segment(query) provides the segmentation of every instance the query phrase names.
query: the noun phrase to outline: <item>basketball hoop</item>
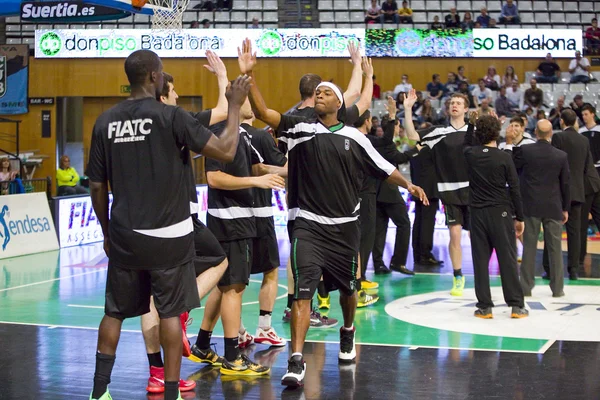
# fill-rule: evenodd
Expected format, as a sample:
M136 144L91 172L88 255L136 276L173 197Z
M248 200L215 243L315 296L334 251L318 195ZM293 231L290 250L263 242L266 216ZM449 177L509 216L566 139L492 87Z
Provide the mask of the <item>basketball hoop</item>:
M189 0L148 0L146 6L154 9L154 13L152 17L152 29L157 30L182 29L182 17L189 3Z

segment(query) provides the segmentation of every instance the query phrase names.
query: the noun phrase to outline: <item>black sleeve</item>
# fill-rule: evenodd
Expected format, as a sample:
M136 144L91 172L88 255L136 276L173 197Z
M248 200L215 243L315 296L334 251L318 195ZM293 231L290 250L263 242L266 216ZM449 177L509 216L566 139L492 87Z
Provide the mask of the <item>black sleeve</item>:
M217 160L205 157L205 172L223 171L225 168L225 163L221 162Z
M106 182L107 180L106 155L104 149L104 144L102 140L102 135L96 124L93 129L91 144L87 169L85 173L92 182Z
M409 162L414 155L418 154L418 150L415 148L409 150L405 152L399 152L393 144L387 146L384 148L378 150L383 157L389 162L394 165L403 164Z
M365 168L371 176L373 176L379 179L387 179L392 174L396 167L384 159L378 151L373 146L369 140L360 132L356 137L359 149L360 149L363 163Z
M505 166L507 173L507 181L511 198L517 221L523 221L524 217L522 201L521 197L518 177L515 166L507 153Z
M354 105L350 107L346 108L345 112L346 116L345 114L344 124L349 126L353 126L356 121L360 118L358 106Z
M303 122L307 122L306 118L302 117L286 115L282 113L279 126L277 128L276 133L277 137L288 138L297 138L297 133L292 130L296 125Z
M512 151L510 150L504 150L507 152L512 152L512 155L513 161L517 170L522 170L525 165L526 161L524 156L523 155L523 151L522 147L513 147Z
M567 212L570 208L570 173L568 161L568 157L566 155L563 158L562 166L559 179L560 179L561 194L562 200L562 210Z
M562 150L562 140L559 134L556 134L552 136L551 143L554 147Z
M287 163L287 159L285 156L278 148L275 144L274 140L270 134L260 134L261 152L265 164L277 166L282 167Z
M395 119L393 120L389 120L386 124L384 128L384 134L382 139L386 144L393 143L395 124L396 126L396 121Z
M173 115L173 133L179 145L188 147L191 150L197 153L201 153L208 140L214 135L207 128L203 126L187 112L182 109L177 107Z
M197 113L190 112L190 115L199 122L203 126L208 128L210 125L210 121L212 113L212 109L208 109Z
M474 130L474 125L473 125L469 123L467 131L464 138L463 146L466 147L471 147L475 145Z

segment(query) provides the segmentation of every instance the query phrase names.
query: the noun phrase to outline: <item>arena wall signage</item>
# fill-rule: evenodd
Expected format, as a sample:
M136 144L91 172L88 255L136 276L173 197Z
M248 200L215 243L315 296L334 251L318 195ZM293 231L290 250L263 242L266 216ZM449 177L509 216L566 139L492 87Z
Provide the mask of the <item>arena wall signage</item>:
M445 29L441 30L427 29L413 29L406 28L402 29L368 29L365 34L366 54L370 57L473 57L473 32L459 29Z
M0 205L0 259L59 249L57 239L45 192L5 196L1 196Z
M474 43L474 57L491 58L544 58L548 52L555 58L572 58L577 50L582 51L583 47L582 33L580 29L475 29L473 33Z
M198 29L188 29L177 31L157 31L138 29L120 30L36 30L35 51L36 58L125 58L133 51L145 49L154 51L163 58L205 57L205 50L212 50L222 57L237 57L237 50L243 38L248 37L252 40L259 57L347 57L347 47L350 41L364 43L364 30L348 29L331 30L325 29L275 29L271 30L219 29L202 30Z
M29 70L28 66L29 58L29 49L28 45L0 45L0 115L8 115L23 114L28 112L28 105L27 101L28 93L28 76Z
M21 3L20 18L23 21L31 21L40 23L45 22L71 22L94 21L107 20L123 18L131 14L117 9L77 1L49 1L37 2L29 1Z

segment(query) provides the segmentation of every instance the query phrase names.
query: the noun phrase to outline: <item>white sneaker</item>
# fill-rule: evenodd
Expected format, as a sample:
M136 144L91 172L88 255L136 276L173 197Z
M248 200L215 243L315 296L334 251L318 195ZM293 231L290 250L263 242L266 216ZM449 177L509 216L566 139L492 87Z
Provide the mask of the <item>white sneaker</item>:
M255 343L267 345L272 346L281 347L286 345L286 340L278 336L276 332L272 327L267 330L263 330L263 329L259 327L256 332L254 339Z
M254 344L254 337L247 332L247 329L243 334L239 334L238 337L238 345L240 349L243 349L248 347L253 344Z
M340 330L340 350L338 355L339 361L345 362L349 362L353 361L356 357L356 351L354 337L356 329L355 327L350 331L342 327Z
M286 373L282 378L281 382L283 386L286 386L294 388L303 386L304 384L303 380L305 376L306 368L306 364L301 356L297 355L291 357L288 361L288 367Z

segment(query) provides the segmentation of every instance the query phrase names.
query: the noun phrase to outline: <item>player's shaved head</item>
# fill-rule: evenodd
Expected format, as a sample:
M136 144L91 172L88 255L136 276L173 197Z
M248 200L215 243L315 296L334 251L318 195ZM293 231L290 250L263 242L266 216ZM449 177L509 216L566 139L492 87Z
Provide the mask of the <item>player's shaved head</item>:
M125 61L125 72L128 78L130 85L134 87L138 87L157 79L159 74L160 76L161 85L160 90L162 90L162 62L156 53L148 50L139 50L130 54ZM156 76L152 77L153 72Z

